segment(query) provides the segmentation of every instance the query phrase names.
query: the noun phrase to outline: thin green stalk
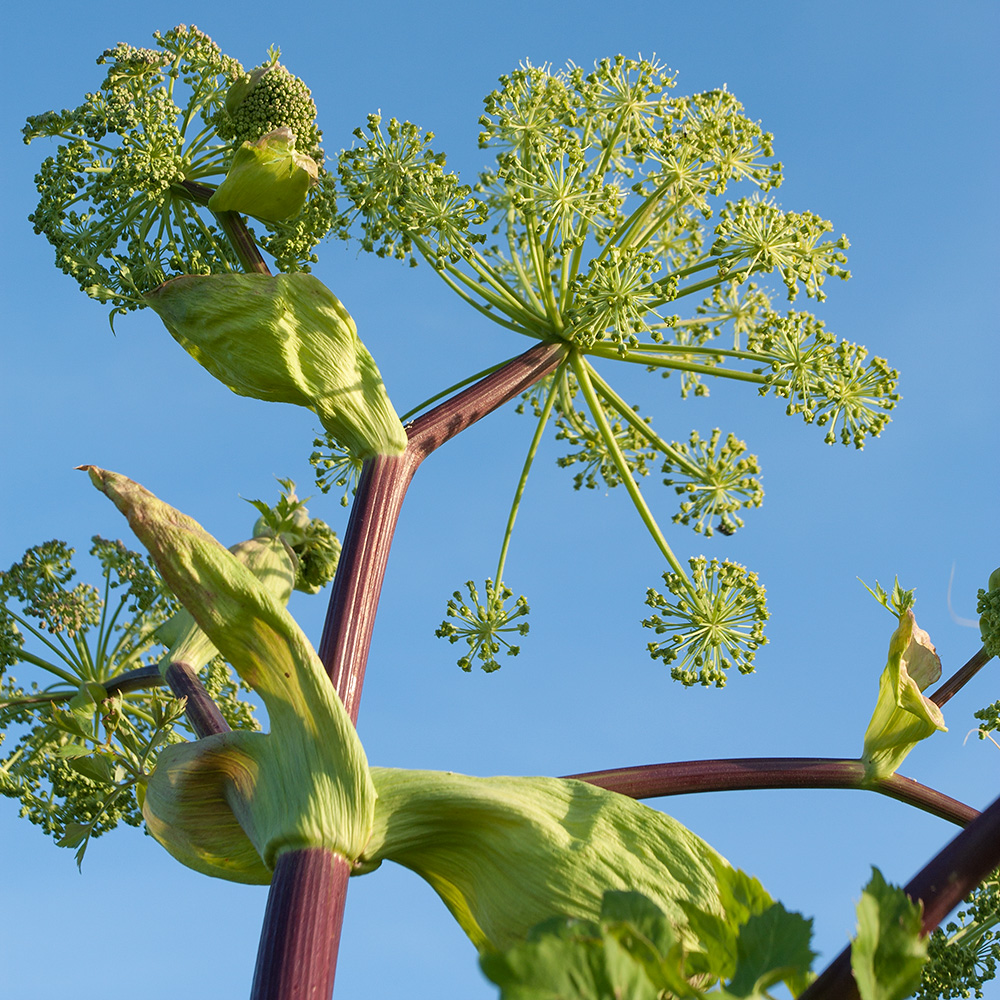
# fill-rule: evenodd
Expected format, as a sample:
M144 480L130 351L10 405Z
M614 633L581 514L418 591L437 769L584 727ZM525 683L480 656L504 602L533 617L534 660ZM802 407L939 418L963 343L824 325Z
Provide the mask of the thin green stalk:
M686 582L689 577L667 543L656 521L643 498L611 429L598 399L589 375L590 366L582 355L574 350L569 357L575 376L617 469L634 505L651 536L672 569Z
M620 415L655 447L665 455L677 466L694 478L699 478L700 470L679 451L656 434L649 425L639 418L633 409L626 404L591 366L591 376L600 394Z
M17 653L18 659L42 668L75 686L79 686L79 677L21 648ZM18 615L11 613L12 619L23 629L28 631L35 638L46 646L61 659L66 659L66 653L57 647L26 621ZM68 662L73 662L71 657Z
M516 246L515 233L508 219L507 236L512 264L517 272L522 286L535 309L542 315L545 311L543 303L539 300L534 288L524 268L522 260Z
M630 351L623 356L619 354L615 348L596 344L586 348L587 355L640 364L650 367L665 368L673 370L687 371L761 385L767 384L782 385L781 381L768 383L766 375L705 365Z
M494 269L472 246L468 244L467 249L470 255L467 261L477 274L494 289L495 295L491 296L487 295L487 290L482 283L474 281L461 270L446 262L442 265L459 280L494 303L500 309L513 318L517 315L527 316L530 324L531 313L525 309L525 303ZM438 258L426 241L417 234L411 237L414 244L428 262L440 272L442 266L437 264ZM513 307L513 311L504 305L505 301Z
M492 321L505 328L524 335L535 335L542 339L547 334L536 334L511 320L502 319L496 312L485 306L473 296L466 292L456 280L453 274L485 297L490 299L496 307L502 311L504 315L511 316L510 312L502 308L498 300L492 295L487 295L485 290L470 279L459 270L451 268L447 270L435 267L437 273L449 287L473 308ZM434 267L434 260L428 259Z
M507 523L495 577L498 589L502 582L506 559L515 521L533 461L552 410L557 390L559 370L553 374L553 380L545 401L542 412L538 419L536 429L530 444L516 489ZM565 361L560 364L560 369L565 368Z

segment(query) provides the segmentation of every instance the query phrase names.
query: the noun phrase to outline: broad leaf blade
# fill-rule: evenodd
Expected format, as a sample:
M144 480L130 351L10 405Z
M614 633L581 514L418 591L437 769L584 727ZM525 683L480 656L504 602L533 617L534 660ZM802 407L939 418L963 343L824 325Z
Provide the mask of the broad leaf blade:
M910 900L900 888L888 885L877 868L873 868L872 878L864 890L857 907L858 933L851 946L851 965L862 1000L904 1000L916 989L927 957L927 939L921 936L921 905Z

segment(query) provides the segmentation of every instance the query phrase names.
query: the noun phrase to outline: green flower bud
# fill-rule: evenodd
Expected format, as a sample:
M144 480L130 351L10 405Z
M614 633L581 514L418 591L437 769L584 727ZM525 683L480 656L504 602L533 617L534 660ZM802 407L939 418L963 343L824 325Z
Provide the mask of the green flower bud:
M291 550L297 561L294 589L311 594L317 593L335 576L342 546L335 532L322 519L310 517L303 501L298 500L292 480L279 480L284 490L276 506L272 507L261 501L251 501L263 515L255 523L253 531L254 538L280 538Z
M865 735L862 759L865 764L865 781L872 782L892 775L916 744L936 731L947 731L940 708L920 693L941 676L941 663L928 634L917 626L913 612L909 609L899 616L899 625L891 637L887 665L881 676L877 704Z
M235 115L245 100L265 75L274 69L275 63L269 63L258 67L243 76L230 86L225 99L225 110L230 115Z
M294 134L287 128L278 128L254 142L244 142L235 154L226 177L208 201L209 210L217 213L229 211L246 214L265 221L282 221L298 215L304 207L309 190L318 182L319 167L311 157L296 151Z
M146 295L147 302L158 313L172 335L206 369L236 393L268 401L293 403L314 410L326 430L356 457L362 460L377 454L400 454L406 449L407 435L391 404L377 366L357 334L353 319L332 292L311 274L299 272L272 276L255 274L186 275L169 280Z

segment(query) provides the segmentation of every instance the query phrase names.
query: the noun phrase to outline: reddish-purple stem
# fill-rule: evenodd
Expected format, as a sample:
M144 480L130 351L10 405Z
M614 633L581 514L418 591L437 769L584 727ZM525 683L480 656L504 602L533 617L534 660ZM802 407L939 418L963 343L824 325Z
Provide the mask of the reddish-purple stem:
M274 871L266 907L250 1000L325 1000L332 994L350 863L330 849L317 847L286 851L279 855Z
M842 788L871 790L907 803L961 826L971 823L979 815L978 811L963 803L911 779L897 775L869 784L864 783L864 763L856 759L818 758L745 758L741 759L703 760L646 765L570 775L566 777L579 779L637 799L701 792L774 788Z
M231 728L222 715L214 701L205 689L197 675L187 663L175 661L170 663L165 673L165 678L173 693L177 698L186 697L185 715L193 730L199 738L220 733L228 732Z
M998 798L943 849L905 886L905 892L911 899L923 902L922 929L927 935L988 875L1000 865L1000 798ZM859 994L851 968L849 945L834 960L800 996L798 1000L858 1000Z
M319 651L320 656L352 720L356 720L378 602L395 527L407 487L421 461L443 443L480 418L527 390L556 367L567 351L562 344L539 344L472 386L407 425L408 447L402 456L381 456L365 462L341 553ZM345 862L330 868L309 857L310 850L282 854L274 873L265 915L251 1000L292 1000L301 996L325 1000L332 992L350 866Z
M969 660L966 664L962 667L930 696L930 700L939 706L943 705L952 697L992 658L983 646Z
M391 543L405 493L419 464L434 450L462 430L525 391L555 368L567 351L563 344L539 344L472 386L434 408L407 425L408 447L402 456L379 456L366 462L359 483L341 553L319 651L320 656L350 716L356 722L373 627Z

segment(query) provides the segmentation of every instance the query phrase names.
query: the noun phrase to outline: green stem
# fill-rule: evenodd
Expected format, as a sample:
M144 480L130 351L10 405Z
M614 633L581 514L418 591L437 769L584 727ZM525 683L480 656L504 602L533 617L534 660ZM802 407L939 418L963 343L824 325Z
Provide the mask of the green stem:
M666 541L656 521L648 507L633 477L605 415L590 378L590 366L582 355L575 351L570 354L569 360L579 385L614 462L619 475L627 490L634 505L651 536L670 566L683 580L688 581L688 576Z
M529 447L515 493L507 523L495 577L498 589L502 583L506 557L516 518L533 461L552 410L557 391L559 370L553 374L553 380L545 401L542 412L538 419L536 429ZM560 369L564 366L566 362L561 362Z
M694 479L702 479L701 470L677 449L663 440L613 390L597 373L594 369L591 369L591 376L601 396L632 426L676 466Z
M761 385L765 384L782 385L781 380L769 383L763 374L741 371L715 366L704 365L630 351L622 357L615 348L596 344L585 349L588 355L639 364L649 367L663 368L672 370L687 371Z

